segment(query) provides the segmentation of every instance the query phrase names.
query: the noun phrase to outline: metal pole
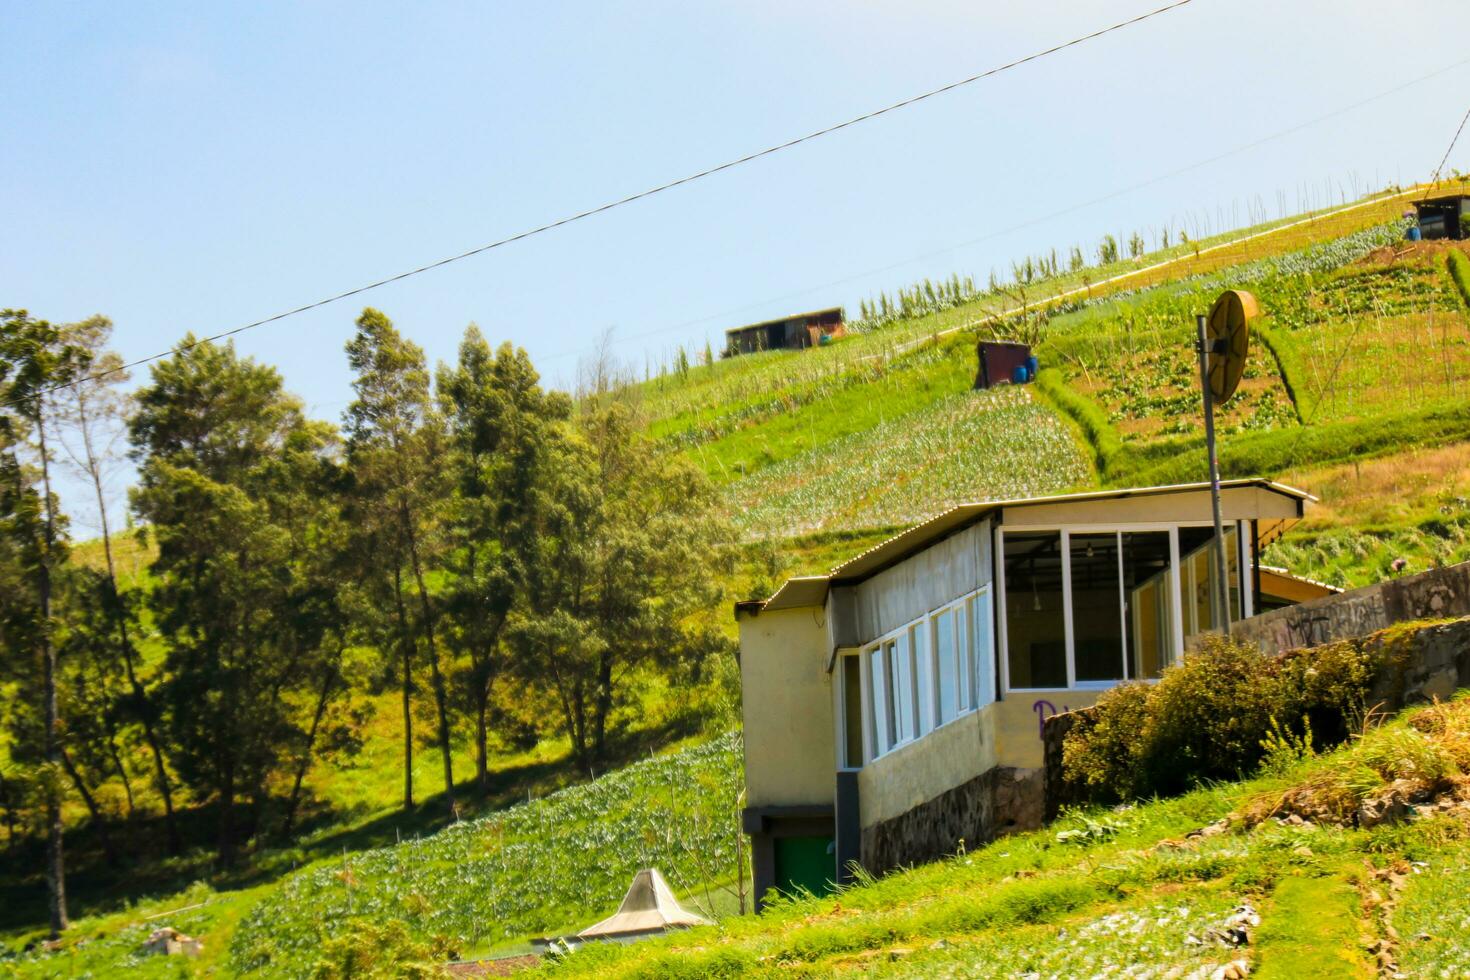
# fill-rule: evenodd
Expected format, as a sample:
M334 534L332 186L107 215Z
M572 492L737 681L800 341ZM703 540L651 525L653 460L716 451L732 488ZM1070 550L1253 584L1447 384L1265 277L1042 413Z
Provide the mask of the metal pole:
M1217 586L1212 598L1220 612L1219 624L1224 635L1229 636L1231 619L1220 495L1220 483L1214 426L1214 405L1208 377L1208 359L1207 318L1203 314L1196 317L1198 351L1203 401L1206 445L1208 458L1214 528L1215 534L1212 548Z

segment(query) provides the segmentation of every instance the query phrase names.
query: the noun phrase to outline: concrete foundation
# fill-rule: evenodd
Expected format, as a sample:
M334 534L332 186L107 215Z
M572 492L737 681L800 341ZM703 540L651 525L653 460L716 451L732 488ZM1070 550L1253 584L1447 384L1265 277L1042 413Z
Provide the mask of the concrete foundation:
M897 816L861 830L861 864L869 871L876 874L954 854L961 846L974 847L1008 833L1039 828L1042 824L1043 799L1042 770L993 767L982 774Z

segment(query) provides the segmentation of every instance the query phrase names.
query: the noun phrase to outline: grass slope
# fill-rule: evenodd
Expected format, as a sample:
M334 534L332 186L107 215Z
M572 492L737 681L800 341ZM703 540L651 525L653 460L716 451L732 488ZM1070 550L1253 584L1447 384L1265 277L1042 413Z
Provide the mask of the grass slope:
M1001 839L983 848L852 887L833 897L786 900L758 918L734 919L636 946L583 948L549 967L553 975L615 977L807 976L854 970L887 976L1208 977L1219 967L1243 958L1258 976L1360 978L1378 975L1371 948L1416 967L1413 976L1460 976L1470 945L1470 892L1457 877L1470 859L1470 794L1463 768L1470 759L1470 698L1413 711L1335 753L1282 766L1277 774L1202 788L1179 798L1069 815L1048 829ZM1305 820L1280 809L1283 799L1321 799L1346 810L1387 791L1396 779L1423 790L1431 800L1413 820L1360 829L1351 822ZM1397 903L1378 883L1396 882Z

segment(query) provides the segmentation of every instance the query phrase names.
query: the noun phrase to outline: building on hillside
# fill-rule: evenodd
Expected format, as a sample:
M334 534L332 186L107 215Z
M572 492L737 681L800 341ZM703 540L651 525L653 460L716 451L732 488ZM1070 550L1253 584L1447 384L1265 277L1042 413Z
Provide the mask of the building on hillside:
M1459 240L1470 239L1470 195L1450 195L1415 202L1420 236L1424 239L1446 239Z
M1125 680L1154 678L1185 649L1185 637L1217 628L1224 614L1213 599L1212 514L1208 485L1197 484L962 505L902 533L823 575L790 579L768 599L738 603L747 798L742 825L752 839L757 901L773 888L822 891L847 878L852 861L875 873L1041 824L1042 724L1050 715L1092 704L1101 692ZM1222 502L1227 538L1230 618L1328 593L1328 588L1260 568L1259 550L1303 516L1312 496L1262 479L1223 483Z
M804 349L822 344L845 335L845 311L840 307L789 316L726 330L725 356L732 356L776 349Z
M1036 367L1029 345L1017 342L982 340L977 343L977 372L974 384L974 389L988 389L1002 384L1023 383L1033 380Z

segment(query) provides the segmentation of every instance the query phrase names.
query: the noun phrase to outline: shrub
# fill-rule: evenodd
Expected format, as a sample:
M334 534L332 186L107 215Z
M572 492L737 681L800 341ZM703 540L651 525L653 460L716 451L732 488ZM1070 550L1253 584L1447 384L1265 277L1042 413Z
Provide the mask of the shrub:
M1275 657L1220 637L1208 637L1200 650L1165 670L1156 685L1126 684L1106 692L1067 735L1063 745L1063 776L1095 803L1179 793L1202 781L1236 779L1258 769L1269 752L1279 765L1288 749L1298 758L1342 740L1362 727L1371 686L1384 657L1382 644L1345 642Z
M1136 795L1140 787L1135 784L1140 768L1141 733L1148 713L1147 704L1152 689L1143 683L1122 684L1102 693L1093 712L1079 713L1076 725L1063 743L1063 765L1068 777L1087 786L1095 800L1111 802Z

